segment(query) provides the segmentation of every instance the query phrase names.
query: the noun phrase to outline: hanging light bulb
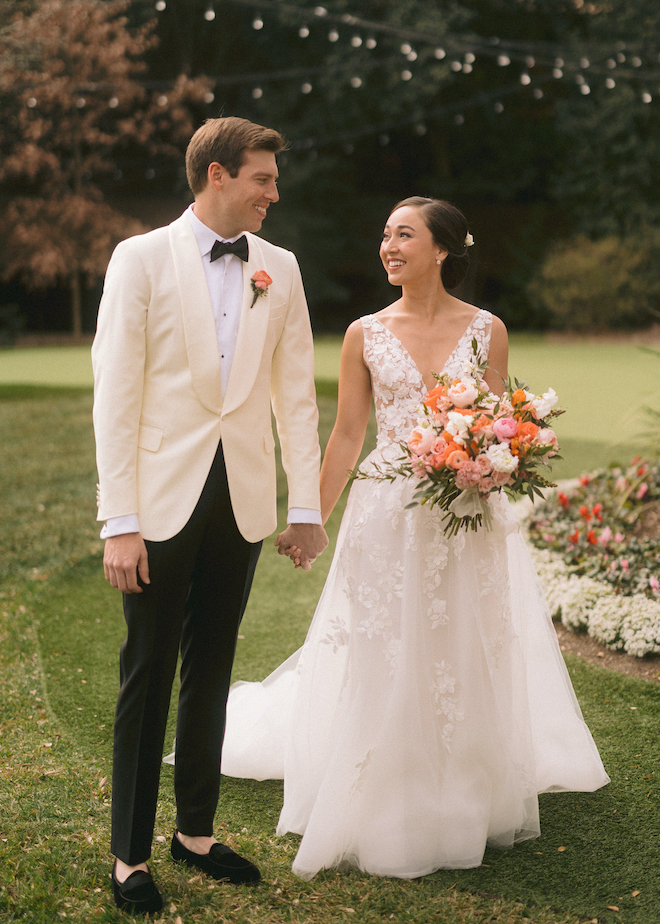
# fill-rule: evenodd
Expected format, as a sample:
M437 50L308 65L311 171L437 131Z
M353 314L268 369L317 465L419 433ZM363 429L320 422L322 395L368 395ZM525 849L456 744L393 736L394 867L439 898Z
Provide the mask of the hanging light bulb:
M375 48L377 45L377 41L374 36L369 36L371 37L368 37L365 43L367 48L371 50Z
M589 86L586 83L580 86L580 92L584 95L589 95L591 91Z
M161 12L165 10L166 8L166 4L165 0L157 0L156 4L155 2L155 7L156 11Z
M351 46L355 48L356 48L361 46L363 42L362 37L358 35L354 35L351 39Z
M116 97L111 97L108 102L108 106L113 109L118 107L119 105L119 99Z
M409 70L403 70L401 73L401 79L404 81L409 81L412 77L413 76L411 71Z
M652 96L648 91L644 91L642 94L642 101L647 104L652 102Z
M500 66L507 66L512 62L508 55L503 55L497 56L497 64Z
M527 56L525 59L525 63L528 68L533 68L535 65L535 58L532 56Z
M455 125L460 126L464 125L465 119L464 115L459 113L459 114L455 115L453 120Z
M263 91L261 87L255 87L252 91L252 97L255 99L260 99L263 95Z
M298 30L298 34L300 38L305 38L309 36L310 32L309 28L305 25Z
M405 43L400 46L400 50L403 55L407 55L412 51L412 47L409 43Z
M361 78L357 76L355 76L350 79L350 84L352 88L356 89L362 86L362 82L363 82Z
M204 98L204 102L208 104L212 103L215 99L215 95L213 92L209 91L205 94Z
M497 114L501 114L502 113L504 109L504 105L499 101L494 104L494 110Z
M262 29L264 25L264 23L262 19L258 17L253 20L252 25L253 29L257 30L257 31Z
M312 84L308 82L305 82L301 87L301 92L306 95L310 93L312 90Z
M434 52L434 55L436 59L441 60L445 58L446 57L446 53L444 49L440 47L437 47Z
M543 98L543 90L539 88L535 88L533 91L533 95L535 99L539 100Z
M522 72L519 79L520 79L520 83L525 86L529 85L531 83L531 79L530 75L526 72Z
M334 29L329 32L328 36L328 40L331 42L336 42L339 38L339 33Z
M606 88L610 89L614 89L616 85L615 81L611 78L607 78L605 82L605 84Z
M471 52L469 52L465 54L464 59L467 64L473 64L476 60L476 56Z
M208 2L204 15L205 20L209 22L214 21L216 14L212 2Z

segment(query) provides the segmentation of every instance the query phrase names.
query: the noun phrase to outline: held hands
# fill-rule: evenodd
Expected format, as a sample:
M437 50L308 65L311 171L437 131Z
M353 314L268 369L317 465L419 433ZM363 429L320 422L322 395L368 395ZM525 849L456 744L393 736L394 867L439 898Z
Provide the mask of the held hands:
M324 528L318 525L305 523L294 523L288 525L285 531L279 534L275 542L280 555L285 555L291 558L296 568L301 568L306 571L310 571L312 564L328 545L328 539Z
M111 585L125 593L143 593L138 581L138 574L144 584L150 584L147 550L140 533L128 533L108 538L105 543L103 563L105 576Z

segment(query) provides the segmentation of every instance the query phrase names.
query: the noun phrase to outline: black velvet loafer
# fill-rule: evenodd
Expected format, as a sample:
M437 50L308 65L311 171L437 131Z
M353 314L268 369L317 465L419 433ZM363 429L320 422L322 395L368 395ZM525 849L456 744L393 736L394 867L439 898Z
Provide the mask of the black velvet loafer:
M140 870L133 872L123 883L119 883L115 876L116 863L112 870L111 876L114 900L118 909L126 911L134 915L147 915L154 914L161 910L163 904L161 895L154 882L151 873Z
M234 884L254 885L260 881L261 877L259 869L248 860L240 856L225 845L215 842L208 854L200 855L187 849L179 839L175 830L172 840L171 854L174 861L183 862L202 871L217 881L227 881Z

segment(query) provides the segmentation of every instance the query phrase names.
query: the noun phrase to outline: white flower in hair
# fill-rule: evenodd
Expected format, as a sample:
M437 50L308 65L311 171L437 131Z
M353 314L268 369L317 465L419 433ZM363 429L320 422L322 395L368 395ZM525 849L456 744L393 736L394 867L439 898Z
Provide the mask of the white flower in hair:
M471 247L474 243L474 239L471 233L468 231L466 235L464 243L466 247Z

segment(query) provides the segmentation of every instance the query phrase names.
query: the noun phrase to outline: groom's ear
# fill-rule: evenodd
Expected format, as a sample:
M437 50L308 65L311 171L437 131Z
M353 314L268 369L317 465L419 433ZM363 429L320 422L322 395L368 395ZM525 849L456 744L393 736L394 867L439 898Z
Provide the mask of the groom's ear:
M230 175L226 168L218 162L212 162L207 169L207 181L216 191L220 191L226 183Z

